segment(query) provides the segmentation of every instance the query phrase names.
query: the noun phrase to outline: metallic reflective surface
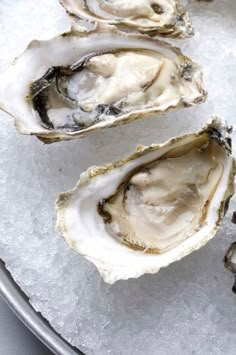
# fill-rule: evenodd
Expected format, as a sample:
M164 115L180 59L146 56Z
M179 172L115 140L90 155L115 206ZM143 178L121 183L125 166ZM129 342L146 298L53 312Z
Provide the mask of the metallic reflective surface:
M18 317L32 332L36 336L56 355L83 355L80 351L72 347L55 332L49 324L40 314L36 312L30 304L27 298L17 285L12 278L10 274L6 269L4 264L0 259L0 295L6 302L13 311Z

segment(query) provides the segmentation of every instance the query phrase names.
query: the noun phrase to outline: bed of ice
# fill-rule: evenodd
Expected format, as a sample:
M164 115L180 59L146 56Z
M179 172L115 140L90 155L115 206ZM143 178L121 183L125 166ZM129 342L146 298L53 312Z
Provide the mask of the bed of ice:
M54 203L59 193L74 186L81 172L90 166L114 160L132 151L137 143L150 144L201 126L214 113L218 113L234 124L236 117L236 0L216 0L210 3L191 0L189 6L196 33L194 39L178 42L184 52L203 65L205 82L210 94L207 103L196 108L183 110L159 117L96 133L85 139L71 142L64 142L46 146L35 138L17 134L12 120L5 113L0 113L0 255L17 282L29 297L33 306L41 313L64 338L87 354L103 355L108 354L164 355L215 354L235 355L235 326L236 298L231 292L233 278L224 268L222 262L225 251L236 235L236 230L229 220L236 203L232 203L225 222L215 238L205 247L155 275L146 275L138 279L118 282L112 286L104 283L93 266L68 248L64 240L54 232L55 218ZM20 54L30 40L49 38L69 28L68 19L56 0L43 0L39 2L28 0L0 0L0 68L4 69L14 57Z

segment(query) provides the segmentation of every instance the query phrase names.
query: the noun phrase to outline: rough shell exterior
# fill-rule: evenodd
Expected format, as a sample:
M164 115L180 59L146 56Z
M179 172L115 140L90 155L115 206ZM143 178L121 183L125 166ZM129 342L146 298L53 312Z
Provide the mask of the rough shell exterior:
M7 71L0 73L0 108L8 113L15 118L16 127L20 133L34 135L46 143L51 143L56 141L72 139L85 136L87 134L98 129L108 128L119 124L123 124L155 114L162 114L173 109L192 106L205 101L207 93L203 86L201 67L182 54L180 50L166 43L141 35L129 34L125 34L113 28L98 26L89 32L73 29L67 33L47 41L33 41L22 55L14 61ZM170 101L163 105L146 110L141 109L135 112L132 112L97 123L88 128L77 131L69 132L56 129L47 129L41 125L37 112L33 109L29 91L30 84L42 77L51 67L60 66L68 66L78 61L78 52L82 57L91 53L91 48L95 52L117 48L141 48L157 50L178 64L179 68L179 78L183 87L182 92L178 100ZM104 40L106 44L104 48Z
M205 245L216 233L227 209L229 200L234 191L235 162L230 152L230 146L229 129L218 119L214 118L208 125L199 132L197 132L174 138L161 145L154 144L149 147L139 146L133 154L122 160L99 167L93 167L81 175L80 180L74 189L66 193L62 193L57 202L58 217L57 222L57 230L66 240L69 246L88 259L95 265L106 282L113 283L120 279L136 278L146 273L157 273L161 267L165 267ZM123 175L129 171L130 167L141 159L145 159L158 152L163 154L172 148L194 140L198 137L206 134L225 150L225 166L222 180L213 201L209 207L206 222L197 233L164 254L147 254L131 249L115 240L106 232L102 218L97 212L97 205L102 198L112 195L119 184Z
M85 26L86 24L79 21L83 20L91 22L97 22L109 25L113 25L120 29L128 31L132 31L146 34L152 37L156 37L160 36L172 38L182 38L191 37L194 33L191 21L187 12L180 0L166 0L167 9L169 6L173 12L163 20L161 18L166 16L165 12L161 6L160 9L160 22L155 25L151 24L150 25L137 23L133 18L128 16L114 18L112 15L109 20L109 15L105 18L91 11L87 0L60 0L61 5L65 8L67 12L75 22L80 23ZM94 1L99 8L99 1L95 0ZM161 2L165 5L165 1ZM155 4L159 7L161 5Z

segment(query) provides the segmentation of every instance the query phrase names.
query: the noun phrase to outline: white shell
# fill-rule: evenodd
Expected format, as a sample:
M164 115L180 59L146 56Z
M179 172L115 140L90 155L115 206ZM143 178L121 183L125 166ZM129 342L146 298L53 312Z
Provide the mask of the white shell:
M165 267L205 245L214 236L227 209L228 202L234 191L234 179L235 171L234 160L231 155L229 129L226 124L217 118L213 118L201 131L174 138L163 144L146 147L141 146L131 155L120 161L99 167L93 167L81 175L80 180L74 189L66 193L61 194L57 202L58 217L57 222L57 231L64 236L69 246L88 259L95 265L106 282L111 283L121 279L136 278L146 273L156 273L160 268ZM221 152L215 158L223 168L217 187L211 197L207 196L209 205L204 213L204 219L193 234L170 249L160 254L156 253L147 253L128 246L120 239L111 234L98 210L98 205L116 193L118 187L133 170L144 164L149 163L170 152L187 144L193 144L200 136L207 139Z
M182 54L180 50L168 44L152 39L147 36L123 33L111 28L98 26L89 32L85 32L73 29L72 31L47 41L33 41L26 50L4 73L0 73L0 108L8 113L15 118L15 124L20 133L26 134L35 135L47 143L65 139L71 139L81 137L92 131L117 125L129 122L155 114L160 114L173 109L191 106L203 102L206 98L207 93L203 87L201 68L187 57ZM34 109L30 92L30 86L45 75L50 68L57 67L68 67L92 53L101 53L121 48L126 50L139 49L154 51L159 53L176 67L176 71L173 75L179 92L178 96L174 96L168 95L164 102L158 103L147 109L139 108L135 110L121 115L117 117L111 115L108 119L99 121L88 128L73 131L47 128L43 125L38 112ZM170 87L168 80L164 84L167 92Z
M109 25L113 25L123 30L130 31L134 31L150 35L151 37L162 36L176 38L185 38L193 35L193 28L188 14L186 10L182 5L180 0L118 0L112 1L90 0L59 0L62 5L73 18L75 21L84 20L92 22L97 22Z

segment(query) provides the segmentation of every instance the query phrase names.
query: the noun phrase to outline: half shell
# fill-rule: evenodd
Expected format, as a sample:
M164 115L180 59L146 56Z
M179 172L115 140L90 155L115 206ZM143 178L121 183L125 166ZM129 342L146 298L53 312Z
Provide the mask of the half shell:
M6 72L0 74L0 107L15 118L18 130L22 133L35 135L49 143L57 140L77 138L97 129L111 127L155 114L160 114L176 108L191 106L204 101L206 97L206 92L203 87L201 67L182 54L180 50L166 43L140 35L125 34L114 29L99 26L89 32L82 32L74 29L70 32L47 41L33 41L26 50L10 67Z
M146 147L140 146L133 154L122 160L100 167L93 167L81 175L79 183L74 189L66 193L61 194L57 202L58 217L57 224L57 231L63 235L70 246L89 260L95 265L106 282L112 283L120 279L136 278L146 273L155 273L161 268L169 265L205 245L215 234L226 211L229 200L234 190L234 179L235 171L234 160L231 154L230 130L225 123L215 117L210 123L199 132L188 134L174 138L163 144Z
M94 22L98 22L109 25L113 25L125 31L134 31L149 35L153 37L158 36L162 36L176 38L183 38L193 36L193 28L187 12L179 0L110 0L106 1L100 0L60 0L60 2L64 7L68 13L78 20L86 20Z

